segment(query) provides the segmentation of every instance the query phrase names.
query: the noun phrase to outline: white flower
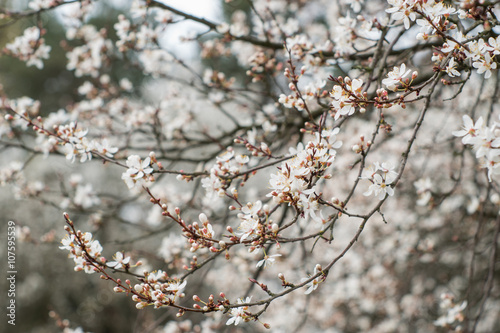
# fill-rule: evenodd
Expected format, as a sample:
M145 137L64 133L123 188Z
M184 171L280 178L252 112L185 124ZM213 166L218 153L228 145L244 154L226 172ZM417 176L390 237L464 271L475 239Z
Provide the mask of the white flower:
M258 229L259 225L259 218L243 217L239 227L238 228L239 232L236 232L236 235L240 236L240 242L244 241L245 239L254 234L254 232Z
M216 27L216 31L221 34L225 34L229 32L230 28L229 24L224 22L217 26Z
M258 214L262 207L262 202L259 200L254 203L249 202L241 209L242 213L246 215L246 217L253 218L258 218Z
M406 70L406 66L403 62L400 67L394 67L392 71L387 74L387 78L383 80L382 79L382 84L386 85L389 90L395 91L397 90L397 86L411 71L410 69Z
M496 39L492 37L489 38L488 41L489 46L486 47L486 50L491 51L493 51L494 56L495 55L499 55L500 53L500 36L497 36Z
M430 179L431 178L422 178L415 182L414 181L414 186L416 189L418 197L416 204L420 206L425 206L429 202L432 197L431 188L432 190L432 183Z
M341 129L337 127L331 130L326 130L326 129L321 132L321 137L326 141L327 145L327 149L329 150L329 154L333 155L337 154L336 153L334 149L338 149L342 146L343 142L342 141L338 141L337 142L336 137L340 130ZM318 136L316 139L319 143L321 141Z
M71 235L66 234L64 238L61 240L62 246L58 247L63 250L67 250L71 251L75 246L74 240L75 242L75 237L72 233Z
M126 163L128 167L126 172L122 173L122 178L125 182L129 189L131 189L139 182L143 181L147 176L153 172L153 168L150 167L150 157L146 157L142 162L138 155L132 155L128 157Z
M107 139L105 139L100 143L96 141L95 142L95 149L100 153L110 158L112 158L114 154L118 151L118 148L116 147L111 147L110 144Z
M453 136L462 137L462 144L473 144L474 138L484 131L483 118L479 117L475 125L473 121L468 115L464 115L463 120L464 126L463 124L462 130L452 132Z
M230 313L231 317L226 323L226 325L229 325L234 324L235 326L239 324L242 320L246 321L249 316L245 313L248 308L248 306L241 306L243 307L231 308ZM250 303L251 299L251 297L247 297L245 300L241 299L242 298L238 299L238 304L246 304Z
M344 81L345 83L345 89L339 85L335 85L330 93L330 95L333 99L332 103L331 103L336 112L335 115L335 120L337 120L343 115L352 115L355 111L355 98L364 99L364 97L361 93L363 81L359 79L351 79L347 76Z
M177 296L183 297L182 293L187 283L187 282L185 279L181 284L180 281L169 282L166 291L167 291L174 294L172 296L174 301Z
M23 61L25 61L27 66L35 66L39 69L43 69L43 64L42 59L48 59L51 47L46 45L44 40L41 36L40 29L35 26L34 27L30 27L25 30L23 36L16 37L14 41L6 45L7 52L13 56L18 58Z
M309 288L303 293L307 295L309 294L313 291L317 289L319 285L324 278L324 276L322 275L320 275L305 285ZM314 269L313 276L317 274L320 270L321 265L316 265ZM302 283L310 279L308 278L302 278L301 281Z
M372 183L366 192L363 193L363 195L368 196L373 193L376 197L382 200L386 197L386 194L390 196L394 196L394 189L390 185L398 177L398 173L393 170L395 166L388 162L384 162L380 166L378 162L375 162L373 167L369 167L364 170L365 174L362 178L370 180Z
M93 240L90 245L87 249L87 251L91 257L97 258L100 257L103 250L103 248L99 242L98 240Z
M206 192L209 197L213 197L214 193L218 193L221 188L222 188L222 184L220 180L215 174L211 173L209 178L203 178L201 181L202 187L206 189Z
M99 204L100 200L99 198L93 190L92 184L79 184L76 189L75 195L73 201L76 205L86 209Z
M235 157L235 161L239 164L245 164L249 162L250 160L250 158L246 155L238 155Z
M391 19L398 21L402 19L406 30L408 30L410 26L410 20L415 22L416 17L416 13L412 10L415 5L417 1L415 0L388 0L388 4L394 6L384 11L391 14Z
M455 59L452 57L449 62L446 68L446 70L447 74L451 77L460 76L461 74L456 68L456 66Z
M51 7L57 4L58 2L58 0L32 0L28 5L29 8L33 10L37 11L41 9L46 9Z
M116 252L116 253L113 258L116 260L114 261L108 262L107 265L112 268L118 269L125 268L127 264L128 265L130 261L130 257L128 255L126 258L122 252Z
M486 79L490 78L492 74L490 70L498 68L497 67L497 63L491 57L489 53L485 53L484 55L484 59L479 59L473 63L473 67L477 68L477 73L480 74L485 73L485 77Z
M443 327L450 328L451 325L457 324L464 321L465 317L463 311L467 306L467 301L463 301L460 305L455 303L453 295L443 293L440 297L441 298L440 307L447 312L444 314L435 321L434 320L434 325L439 327Z
M280 257L282 255L280 254L270 255L272 256L265 255L264 258L257 263L256 267L261 267L263 264L265 268L274 264L275 260L276 257Z

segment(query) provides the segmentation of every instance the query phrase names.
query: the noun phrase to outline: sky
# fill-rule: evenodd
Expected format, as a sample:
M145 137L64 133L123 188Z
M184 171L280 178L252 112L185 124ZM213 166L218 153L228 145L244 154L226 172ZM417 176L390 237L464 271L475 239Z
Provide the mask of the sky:
M198 49L194 43L179 43L179 39L181 36L185 36L188 31L194 31L203 32L207 30L206 26L190 21L186 21L184 22L175 24L169 27L168 33L168 37L161 39L168 49L173 51L178 55L186 56L194 52ZM216 22L220 22L221 10L220 0L165 0L161 2L176 8L189 14L210 20Z

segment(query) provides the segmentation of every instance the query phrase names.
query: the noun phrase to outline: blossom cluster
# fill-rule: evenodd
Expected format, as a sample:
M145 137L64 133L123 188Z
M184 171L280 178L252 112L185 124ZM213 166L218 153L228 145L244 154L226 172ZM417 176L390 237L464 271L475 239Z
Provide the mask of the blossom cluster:
M84 209L88 209L95 206L99 205L101 202L101 200L94 189L91 183L84 183L84 177L80 174L74 174L70 176L69 183L71 187L74 191L73 196L67 198L60 203L60 207L66 209L72 204L76 207L80 207Z
M118 151L117 147L110 146L109 142L106 138L100 142L96 140L89 140L86 136L89 131L78 128L76 122L71 122L70 124L57 126L54 128L58 138L59 138L63 141L66 158L72 162L74 162L77 156L80 156L80 162L84 162L92 159L92 153L96 152L110 158Z
M182 282L174 280L170 280L167 273L159 269L158 271L149 273L150 272L145 272L145 281L139 284L135 284L133 288L139 294L135 294L131 297L136 303L136 308L141 309L150 304L153 304L155 308L159 308L165 306L175 303L177 299L185 296L183 291L187 283L186 279Z
M490 126L486 126L482 117L479 117L475 123L468 115L463 115L463 126L461 130L453 131L453 136L462 137L462 143L465 145L470 145L475 153L475 157L479 160L481 167L488 170L488 178L491 183L493 176L500 174L500 137L498 136L500 123L495 122Z
M44 65L42 59L49 59L49 52L51 51L51 47L45 44L45 39L42 38L43 32L39 27L34 26L26 29L25 30L23 35L15 38L13 42L6 45L6 53L25 62L27 66L35 66L39 69L42 69Z
M277 173L271 175L269 182L272 191L267 196L272 198L274 202L278 204L285 203L296 208L306 220L308 217L322 225L326 222L321 211L319 202L320 197L315 184L311 182L311 179L330 176L324 172L331 167L336 155L336 149L341 148L342 142L337 140L337 135L341 129L335 128L330 130L326 129L315 133L314 140L310 141L305 145L299 143L296 149L290 149L290 153L294 156L291 160L283 162Z
M434 325L450 329L453 328L457 332L463 331L460 323L464 321L465 318L464 311L467 306L467 301L463 301L461 304L455 303L454 295L443 293L440 297L440 307L445 313L441 316L435 321L434 320Z
M324 96L321 89L326 85L326 81L322 80L314 83L312 82L307 85L301 92L297 89L293 83L290 83L289 88L296 93L289 95L281 94L279 99L279 103L288 108L295 108L299 111L303 111L306 107L307 101L313 101L318 98Z
M98 240L94 239L90 232L83 232L74 228L74 224L69 218L68 214L64 213L68 226L64 227L67 233L61 241L62 245L58 248L70 251L68 257L73 259L75 263L75 271L84 271L88 274L99 272L109 279L111 279L106 272L106 267L117 269L124 269L126 272L131 267L130 262L131 258L125 255L121 252L117 252L114 256L115 261L108 261L102 256L103 248ZM174 304L178 298L184 297L183 289L185 288L187 281L180 281L177 279L170 279L167 273L161 270L152 272L144 271L144 282L132 286L129 280L126 281L126 286L119 280L113 280L116 284L114 291L118 293L131 292L137 308L141 309L149 305L153 305L157 308ZM139 261L135 266L141 265Z
M37 11L41 9L48 9L57 5L62 1L60 0L31 0L28 5L30 9Z
M225 196L229 178L240 173L241 168L248 163L250 160L249 156L245 155L235 155L235 150L229 146L225 152L216 157L216 163L211 167L209 177L203 178L201 182L206 191L207 198L221 197ZM177 179L182 179L186 177L180 175Z
M386 9L386 12L391 14L391 19L397 21L403 20L405 29L410 29L410 21L415 21L420 28L420 33L415 37L420 40L426 40L433 37L440 37L444 39L444 43L433 56L433 60L438 64L446 58L446 62L443 66L444 71L451 77L461 76L456 68L460 64L466 65L469 61L476 70L478 74L484 74L485 78L490 78L493 70L497 69L497 59L494 57L500 53L500 36L490 37L486 40L477 34L464 35L463 31L459 30L457 25L450 23L450 16L455 15L460 19L473 18L477 15L477 9L471 5L467 5L465 0L462 9L457 9L441 1L416 1L388 0L388 3L393 7ZM419 16L423 18L416 18Z
M75 76L77 77L88 76L97 77L104 62L108 59L108 55L113 46L111 40L105 38L106 30L97 31L94 25L84 25L80 27L67 30L67 36L68 40L81 40L83 44L75 47L66 54L68 59L67 70L75 70Z
M349 116L353 115L357 107L365 105L362 102L367 98L362 92L363 81L360 79L351 79L348 77L344 78L340 77L336 79L339 84L334 86L330 94L333 100L331 103L333 109L335 121L337 120L342 116ZM359 112L364 112L365 110L362 106Z
M209 248L214 251L218 251L213 247L213 243L211 240L215 238L215 233L211 223L210 225L207 215L202 212L199 216L200 226L198 222L194 222L191 226L188 227L189 232L185 232L185 235L188 239L190 246L190 251L195 252L201 248Z
M100 274L106 288L133 298L121 307L178 309L177 318L187 313L207 315L203 322L192 316L182 321L169 320L163 327L159 311L145 317L144 325L151 331L219 332L227 325L251 325L265 317L282 330L388 332L441 329L492 331L499 315L491 262L499 232L500 189L486 184L486 172L479 178L477 164L486 169L492 185L500 172L500 123L492 121L498 114L499 3L490 1L392 0L291 1L259 0L248 2L244 9L228 0L200 14L198 6L187 12L161 0L132 0L122 2L32 0L23 11L20 4L0 8L3 23L0 28L9 36L20 23L30 27L5 45L2 53L23 60L27 65L42 68L49 55L66 61L49 63L60 76L43 78L47 94L11 98L13 94L27 95L28 85L12 87L8 75L0 88L0 150L7 153L0 163L0 187L13 189L6 199L6 214L19 214L18 240L35 245L54 241L57 231L29 228L28 209L19 210L10 200L29 199L43 206L75 212L91 233L77 230L66 214L67 229L60 248L68 252L76 270ZM57 309L65 309L64 287L56 293L30 292L30 297L47 296ZM103 245L133 244L131 250L114 249L110 261L103 256L103 248L93 235L99 235ZM92 313L79 319L85 330L98 329ZM441 292L448 287L463 301L457 303L450 295L442 296L442 312L436 312ZM130 322L125 317L109 324L122 332ZM454 142L453 135L472 148L474 158ZM60 25L66 34L54 34L47 18ZM181 50L180 44L197 48L190 57ZM185 295L193 294L194 305L186 305ZM178 32L188 22L193 23L193 30ZM463 129L453 132L448 128L456 128L463 115ZM260 332L258 325L242 329ZM353 149L344 151L340 139ZM71 163L52 163L65 157ZM273 305L286 301L286 309ZM133 265L132 257L143 256ZM68 289L75 294L72 280Z
M68 257L73 259L75 264L74 271L85 271L88 275L99 271L99 267L104 264L106 260L102 255L103 248L98 240L93 239L93 235L89 232L83 232L79 230L75 231L68 227L66 229L67 233L65 237L61 240L62 246L58 247L61 249L70 251Z
M241 208L241 212L238 216L240 223L238 230L235 234L239 237L240 242L247 240L247 238L251 240L253 236L261 235L265 233L266 229L260 220L260 215L265 212L269 210L269 207L263 207L262 203L260 200L254 203L248 203Z

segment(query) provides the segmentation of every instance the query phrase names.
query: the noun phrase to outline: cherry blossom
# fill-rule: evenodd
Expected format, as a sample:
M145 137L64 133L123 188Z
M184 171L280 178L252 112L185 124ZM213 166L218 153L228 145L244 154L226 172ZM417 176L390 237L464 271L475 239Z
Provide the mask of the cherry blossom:
M266 266L270 266L273 265L276 259L274 258L282 256L281 254L275 254L273 255L265 255L264 258L257 263L256 267L262 267L262 265L264 269L268 267Z
M25 30L23 36L18 37L17 36L13 42L6 45L6 48L11 55L18 58L23 61L25 61L27 66L35 66L39 69L42 69L44 65L42 59L48 59L51 47L45 44L45 40L41 38L42 34L38 27L30 27Z
M492 74L491 70L497 68L497 63L492 61L493 60L489 54L490 53L485 53L484 55L484 59L478 59L473 63L473 67L477 68L477 73L480 74L484 73L484 75L486 79L490 78Z
M0 87L0 150L0 187L12 195L4 196L6 212L16 224L17 240L33 247L66 251L75 271L90 274L87 281L102 280L97 293L114 291L116 298L129 299L138 311L150 306L148 330L216 332L226 325L245 325L244 330L259 332L272 327L284 330L386 332L441 329L494 331L498 315L492 259L500 228L496 215L499 211L500 139L497 74L500 50L497 24L499 3L494 1L441 1L391 0L379 2L358 0L326 1L255 0L242 7L230 0L185 9L179 4L156 0L131 0L123 2L35 0L23 4L1 5L2 27L6 37L2 53L7 61L24 62L22 74L13 66ZM97 323L129 326L130 318L112 322L86 303L96 298L77 291L71 273L50 296L55 309L51 316L61 331L80 326L98 331ZM42 220L60 208L69 211L59 249L49 246L57 237L56 219ZM90 312L84 316L70 316L75 324L58 317L72 315L56 299L66 299L68 289L76 305ZM32 85L16 84L47 66L41 79L36 97ZM20 292L19 311L42 294L38 283L31 284L30 301ZM48 276L54 266L49 259L37 276ZM303 300L321 285L305 308ZM184 319L160 321L163 314ZM303 269L319 261L311 275ZM438 296L451 287L457 296L445 295ZM194 304L182 300L186 295L193 295ZM30 260L41 252L32 251Z
M403 81L403 80L411 71L410 69L406 70L406 66L403 62L400 67L394 67L392 71L391 71L387 74L387 78L382 80L382 84L386 85L389 90L396 91L398 87L396 86Z
M153 171L153 169L150 165L151 162L150 157L146 157L143 161L138 155L132 155L128 157L126 162L128 167L127 171L122 174L122 178L126 184L129 189L133 188L138 184L142 184Z
M365 168L364 175L362 178L370 180L372 183L366 192L362 193L367 197L373 193L378 199L383 200L387 195L392 196L394 195L394 189L390 186L398 176L398 172L394 171L395 166L389 162L384 162L380 164L376 161L371 168Z
M464 124L463 129L458 131L453 131L452 134L458 137L462 137L462 144L470 144L474 142L476 137L478 136L484 131L483 118L479 117L475 124L469 115L464 115L462 119Z
M241 306L236 308L232 308L230 313L231 317L226 323L226 325L230 325L234 324L236 327L240 322L249 320L249 318L246 312L248 308L247 306ZM246 299L238 299L238 304L243 305L251 302L251 297L246 297Z
M319 276L315 278L310 282L305 285L309 288L305 291L306 296L307 295L311 293L318 288L319 284L323 281L323 277L324 276L320 275ZM313 276L317 275L321 270L321 266L318 264L317 264L314 269ZM306 281L310 279L308 278L302 278L301 282L305 282Z
M112 257L116 260L108 262L107 261L107 265L112 268L119 269L124 269L128 265L130 261L130 257L128 255L126 258L122 252L116 252L114 256Z
M467 306L467 301L464 301L460 304L455 304L453 295L443 293L440 297L441 301L440 306L446 313L444 314L435 321L434 320L434 325L441 327L451 328L464 320L464 314L463 312Z

